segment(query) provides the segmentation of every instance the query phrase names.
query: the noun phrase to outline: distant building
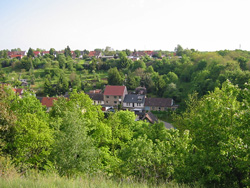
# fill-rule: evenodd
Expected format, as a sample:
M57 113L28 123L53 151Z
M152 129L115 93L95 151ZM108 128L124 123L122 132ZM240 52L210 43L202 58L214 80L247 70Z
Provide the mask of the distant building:
M39 100L41 100L41 104L45 106L46 106L47 110L48 112L54 104L54 101L59 99L56 97L41 97L43 98Z
M93 104L100 105L104 105L104 95L101 93L87 93L85 94L89 95L89 97L93 100Z
M104 91L104 104L108 106L118 106L119 104L122 105L126 94L128 93L127 90L126 86L113 86L110 85L106 86L106 87Z
M142 111L144 108L145 99L145 95L130 94L126 94L123 103L123 107L124 109L135 110L137 109L137 111Z
M145 101L145 110L148 111L167 111L169 109L174 110L178 108L178 106L176 105L174 105L174 100L171 98L146 98Z
M21 59L26 55L26 51L9 51L8 54L9 58L13 59L14 58Z

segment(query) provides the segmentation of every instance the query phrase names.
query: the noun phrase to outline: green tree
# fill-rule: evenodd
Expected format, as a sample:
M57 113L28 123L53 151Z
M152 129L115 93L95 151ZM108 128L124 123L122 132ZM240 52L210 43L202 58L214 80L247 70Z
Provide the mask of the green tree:
M131 74L129 74L127 78L126 85L128 88L128 89L133 90L140 85L140 78L137 76L135 76Z
M122 148L119 154L122 160L121 167L125 175L135 177L140 180L144 181L146 179L147 181L156 182L164 181L165 182L174 179L176 171L180 170L184 165L184 156L187 156L191 148L190 140L188 131L184 132L184 134L180 134L178 130L168 130L165 128L163 123L155 124L152 127L145 123L138 129L136 133L141 133L125 144Z
M49 53L49 54L54 56L55 49L54 48L50 48Z
M51 97L55 95L55 89L54 89L50 78L48 76L46 79L45 77L44 86L44 93L46 96L50 96Z
M9 153L9 150L7 146L8 144L9 143L13 141L12 138L13 137L12 135L13 129L15 125L16 119L17 119L15 114L14 113L10 108L10 104L9 104L11 100L10 93L11 93L10 91L8 92L4 91L8 88L0 87L0 156L2 152L7 153ZM13 97L13 92L12 95Z
M71 175L77 173L91 172L98 168L102 166L97 162L98 152L96 146L97 144L98 146L100 139L102 142L105 138L103 136L106 130L102 128L103 114L100 107L96 105L92 105L92 100L87 95L82 92L78 93L74 90L70 95L70 100L63 98L59 98L55 103L50 112L51 121L51 125L56 131L56 139L55 148L52 157L56 163L56 167L62 175ZM92 137L95 138L93 141Z
M61 73L58 80L56 87L56 93L59 95L64 95L69 89L69 85L68 80L63 73Z
M61 175L72 175L87 172L91 172L96 169L98 164L97 157L98 157L97 148L95 148L91 137L87 135L87 125L86 127L87 120L82 118L79 114L79 110L76 105L73 109L71 107L70 111L64 111L64 116L60 120L60 130L57 131L56 136L56 140L53 152L53 156L56 166L56 167Z
M108 83L111 85L122 85L123 81L123 79L121 75L117 69L116 67L114 68L109 69L108 74Z
M183 173L179 180L190 183L198 180L202 184L206 186L233 187L243 187L249 185L249 148L243 147L250 143L242 132L246 133L245 127L248 122L249 118L245 121L243 120L247 112L242 108L245 104L237 100L241 92L242 91L228 81L223 84L222 89L216 88L215 91L204 96L200 101L192 100L188 103L188 108L176 126L182 129L189 129L192 138L192 142L195 146L195 150L186 158L186 165L183 169Z
M14 146L16 148L15 153L15 159L16 163L20 165L24 168L36 168L34 169L43 168L48 162L48 157L51 151L51 146L53 142L53 131L49 127L48 123L43 119L35 114L25 113L25 116L19 116L17 124L15 127Z
M127 58L127 54L124 52L120 52L119 54L119 58L120 60L118 66L117 64L118 69L128 68L131 64L132 63L130 59Z
M169 72L166 76L166 81L165 79L166 83L175 83L175 85L178 81L178 76L173 72Z
M28 168L44 168L49 162L48 157L51 150L51 146L53 142L53 132L50 128L48 124L48 117L45 111L45 107L42 106L40 102L36 98L33 93L25 92L22 98L16 98L12 101L11 106L11 110L15 111L18 120L16 125L14 128L14 141L9 143L8 142L9 148L13 148L11 152L14 159L16 163L20 165L24 170Z
M76 50L74 51L75 53L77 58L79 58L81 54L80 50Z
M183 50L182 46L178 44L174 51L175 51L177 56L182 56L184 50Z
M65 57L72 57L71 50L69 46L68 45L66 49L65 47L64 53Z
M31 48L29 48L27 55L29 57L34 57L34 50Z

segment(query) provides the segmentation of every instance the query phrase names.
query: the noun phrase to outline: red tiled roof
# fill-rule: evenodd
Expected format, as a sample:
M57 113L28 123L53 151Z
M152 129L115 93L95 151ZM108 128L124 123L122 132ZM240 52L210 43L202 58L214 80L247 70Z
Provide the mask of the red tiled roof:
M41 53L45 54L49 54L49 51L44 51Z
M10 55L10 58L14 58L18 57L22 58L22 55Z
M109 85L107 86L106 87L104 93L104 95L121 96L124 94L126 86L113 86Z
M95 56L95 51L90 51L88 56L91 57Z
M145 51L146 54L150 56L153 55L153 51Z
M35 56L36 55L40 54L40 51L35 51L33 52Z
M20 95L23 94L23 89L17 88L13 88L13 90L15 93Z
M45 105L47 107L52 107L53 106L53 102L54 100L58 100L58 98L56 97L43 97L41 101L42 105Z

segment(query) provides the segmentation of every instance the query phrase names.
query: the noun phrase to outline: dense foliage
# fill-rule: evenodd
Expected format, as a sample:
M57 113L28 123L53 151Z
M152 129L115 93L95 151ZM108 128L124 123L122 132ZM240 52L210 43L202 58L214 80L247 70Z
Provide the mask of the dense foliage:
M80 50L74 50L75 56L73 57L69 47L65 48L64 53L55 52L55 49L50 49L49 54L34 56L32 49L29 49L27 56L24 56L21 60L16 58L9 59L6 50L0 51L0 82L6 82L18 87L23 83L19 79L27 79L28 86L36 91L39 96L50 96L63 95L71 89L75 89L86 92L92 89L103 89L105 84L116 85L120 85L125 84L129 90L133 90L139 86L146 86L149 96L160 97L169 97L174 99L180 106L183 111L185 108L185 101L188 95L197 92L199 98L213 90L217 87L222 88L222 83L229 79L233 84L237 84L240 88L244 88L244 84L250 79L250 52L239 50L231 51L227 50L214 52L201 52L193 50L185 49L178 45L175 50L175 55L171 52L163 51L154 52L152 58L147 55L141 57L140 60L131 60L128 56L131 52L127 50L123 51L112 51L96 49L96 52L101 52L103 56L99 58L95 57L88 57L86 49L80 59ZM114 58L110 59L105 55L113 55Z
M217 88L199 100L195 94L190 97L187 110L177 118L176 125L178 129L167 130L163 123L150 124L143 121L135 121L135 115L128 111L120 111L110 114L106 119L99 106L95 106L86 94L82 93L72 92L69 99L59 98L48 114L32 93L26 93L23 98L16 97L8 90L1 89L1 104L2 108L1 113L1 156L9 156L22 173L30 169L48 170L54 168L60 175L73 176L79 174L93 174L102 172L114 177L136 179L156 183L174 181L181 183L198 183L210 187L218 186L223 187L244 187L250 185L249 130L249 106L250 98L249 88L247 84L243 90L226 80L221 89Z
M185 49L178 45L176 49L176 57L166 52L157 52L152 59L147 55L139 60L133 61L127 57L129 51L119 52L115 59L89 58L86 54L81 60L77 51L78 58L72 60L70 47L65 48L65 53L54 56L55 50L51 48L50 53L39 57L34 57L34 52L30 48L28 55L20 59L8 59L6 50L0 52L0 81L21 87L20 78L27 79L30 85L28 88L36 90L37 94L50 96L63 95L69 91L69 99L60 96L48 113L32 92L26 92L21 99L9 88L0 88L0 155L10 159L20 172L24 173L29 169L34 169L42 171L53 170L62 176L102 173L112 177L131 179L156 183L168 181L173 181L181 183L198 183L206 187L245 187L250 186L250 152L249 148L250 100L249 86L250 72L250 52L238 50L233 51L203 52ZM105 117L99 106L92 105L90 98L83 92L95 88L101 88L108 83L114 85L125 84L131 91L139 86L146 86L149 96L172 97L177 103L182 104L182 112L177 115L173 125L178 129L167 130L163 123L150 124L143 121L135 121L135 115L128 111L121 111L110 113Z

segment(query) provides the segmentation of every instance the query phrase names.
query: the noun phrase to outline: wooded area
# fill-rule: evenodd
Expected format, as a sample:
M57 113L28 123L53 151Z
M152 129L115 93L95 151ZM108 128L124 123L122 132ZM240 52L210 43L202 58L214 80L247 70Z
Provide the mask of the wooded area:
M117 178L129 178L152 183L175 182L188 184L195 183L207 187L245 187L250 186L250 160L249 156L250 132L249 126L250 122L250 88L248 83L250 78L250 52L239 50L232 51L202 52L182 48L179 44L174 52L157 51L152 57L146 54L138 60L133 60L129 57L132 52L126 50L119 52L105 52L109 55L114 55L112 59L89 57L87 52L83 57L73 57L69 47L65 48L64 53L55 55L52 48L48 54L35 57L31 48L26 55L20 59L8 57L8 52L4 50L0 52L1 62L0 81L11 85L2 87L0 91L0 151L1 159L0 164L9 159L20 173L24 173L30 169L42 171L54 170L62 176L70 176L101 173ZM144 121L135 121L134 113L127 111L118 111L105 117L99 105L93 105L89 96L84 93L92 89L103 89L105 84L116 85L126 85L128 89L132 90L139 86L146 86L149 96L156 97L172 97L181 108L173 115L175 129L166 129L163 123L150 124ZM59 96L57 100L52 108L48 113L34 94L41 96ZM16 87L27 88L22 98L18 97L10 87ZM22 85L21 79L27 79L27 86ZM69 98L60 97L69 91ZM7 169L2 168L0 172L2 176Z

